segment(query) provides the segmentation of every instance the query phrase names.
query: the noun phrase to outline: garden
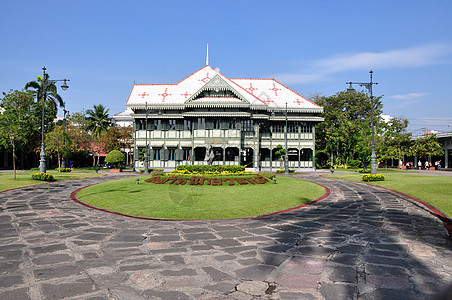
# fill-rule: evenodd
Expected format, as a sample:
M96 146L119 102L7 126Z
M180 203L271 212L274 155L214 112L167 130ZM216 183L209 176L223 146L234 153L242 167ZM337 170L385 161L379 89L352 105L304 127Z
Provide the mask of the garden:
M210 166L182 166L169 174L158 171L151 175L123 179L104 183L88 187L78 192L77 198L90 205L111 211L133 216L166 219L216 219L245 218L263 215L303 205L319 198L325 194L325 189L313 183L297 179L285 177L278 177L274 180L276 174L268 172L258 173L245 172L243 168L220 166L215 169ZM145 176L146 180L139 180Z

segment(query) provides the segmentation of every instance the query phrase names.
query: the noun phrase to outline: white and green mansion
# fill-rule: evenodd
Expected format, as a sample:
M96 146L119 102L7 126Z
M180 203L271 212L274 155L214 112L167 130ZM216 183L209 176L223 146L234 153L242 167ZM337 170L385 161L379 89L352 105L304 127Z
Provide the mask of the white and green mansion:
M248 168L267 170L279 169L281 165L280 156L276 154L278 144L285 148L285 131L287 135L289 169L314 169L315 139L315 125L323 120L319 115L323 112L322 108L274 79L228 78L218 71L207 65L175 84L134 84L126 104L127 108L133 111L133 139L135 168L143 168L144 160L137 154L148 146L148 168L158 168L173 169L180 164L211 164L244 165Z

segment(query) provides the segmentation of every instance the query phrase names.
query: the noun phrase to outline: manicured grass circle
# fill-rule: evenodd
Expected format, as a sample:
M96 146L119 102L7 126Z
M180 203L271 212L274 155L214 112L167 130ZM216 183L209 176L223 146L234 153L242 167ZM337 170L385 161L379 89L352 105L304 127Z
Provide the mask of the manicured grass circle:
M259 184L211 186L205 185L201 186L158 184L143 182L146 177L140 177L140 185L135 185L135 178L130 178L107 182L89 187L82 190L77 194L77 198L84 202L97 207L124 214L141 217L169 219L220 219L249 217L262 215L305 204L322 196L325 192L324 188L313 183L292 178L278 177L276 185L271 182L264 184Z

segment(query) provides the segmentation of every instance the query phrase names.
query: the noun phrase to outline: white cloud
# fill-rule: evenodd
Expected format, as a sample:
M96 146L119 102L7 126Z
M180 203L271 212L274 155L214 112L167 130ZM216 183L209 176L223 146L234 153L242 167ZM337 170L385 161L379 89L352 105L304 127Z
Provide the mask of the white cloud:
M367 52L352 54L345 54L337 55L314 61L308 65L305 71L292 73L284 73L275 75L276 78L289 84L294 83L309 83L327 80L331 74L347 71L356 70L384 69L405 68L412 68L445 63L448 55L452 54L452 44L432 44L428 45L418 46L404 49L392 50L384 52Z
M420 92L418 93L413 93L403 94L397 95L387 96L387 98L396 99L405 100L421 98L430 94L422 92Z

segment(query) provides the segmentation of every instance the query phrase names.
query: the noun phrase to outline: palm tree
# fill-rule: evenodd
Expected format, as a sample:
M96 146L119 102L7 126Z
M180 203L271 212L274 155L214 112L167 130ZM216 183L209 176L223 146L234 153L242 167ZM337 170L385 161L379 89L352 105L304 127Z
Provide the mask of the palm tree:
M97 105L93 105L93 109L88 109L86 112L88 124L87 126L87 130L90 131L94 141L98 140L102 133L106 132L110 128L112 124L112 118L109 117L108 113L109 109L107 109L101 104ZM99 161L100 151L99 146L97 150L98 156L98 163ZM93 161L94 167L96 164L94 154L93 157Z
M54 82L49 81L49 76L47 73L43 73L45 77L37 76L37 80L26 83L25 88L27 90L31 88L35 90L37 97L37 101L42 100L44 89L44 78L47 83L46 91L47 99L48 103L46 103L47 106L51 106L54 111L58 110L57 109L57 103L60 107L65 105L62 98L57 92L57 88Z

